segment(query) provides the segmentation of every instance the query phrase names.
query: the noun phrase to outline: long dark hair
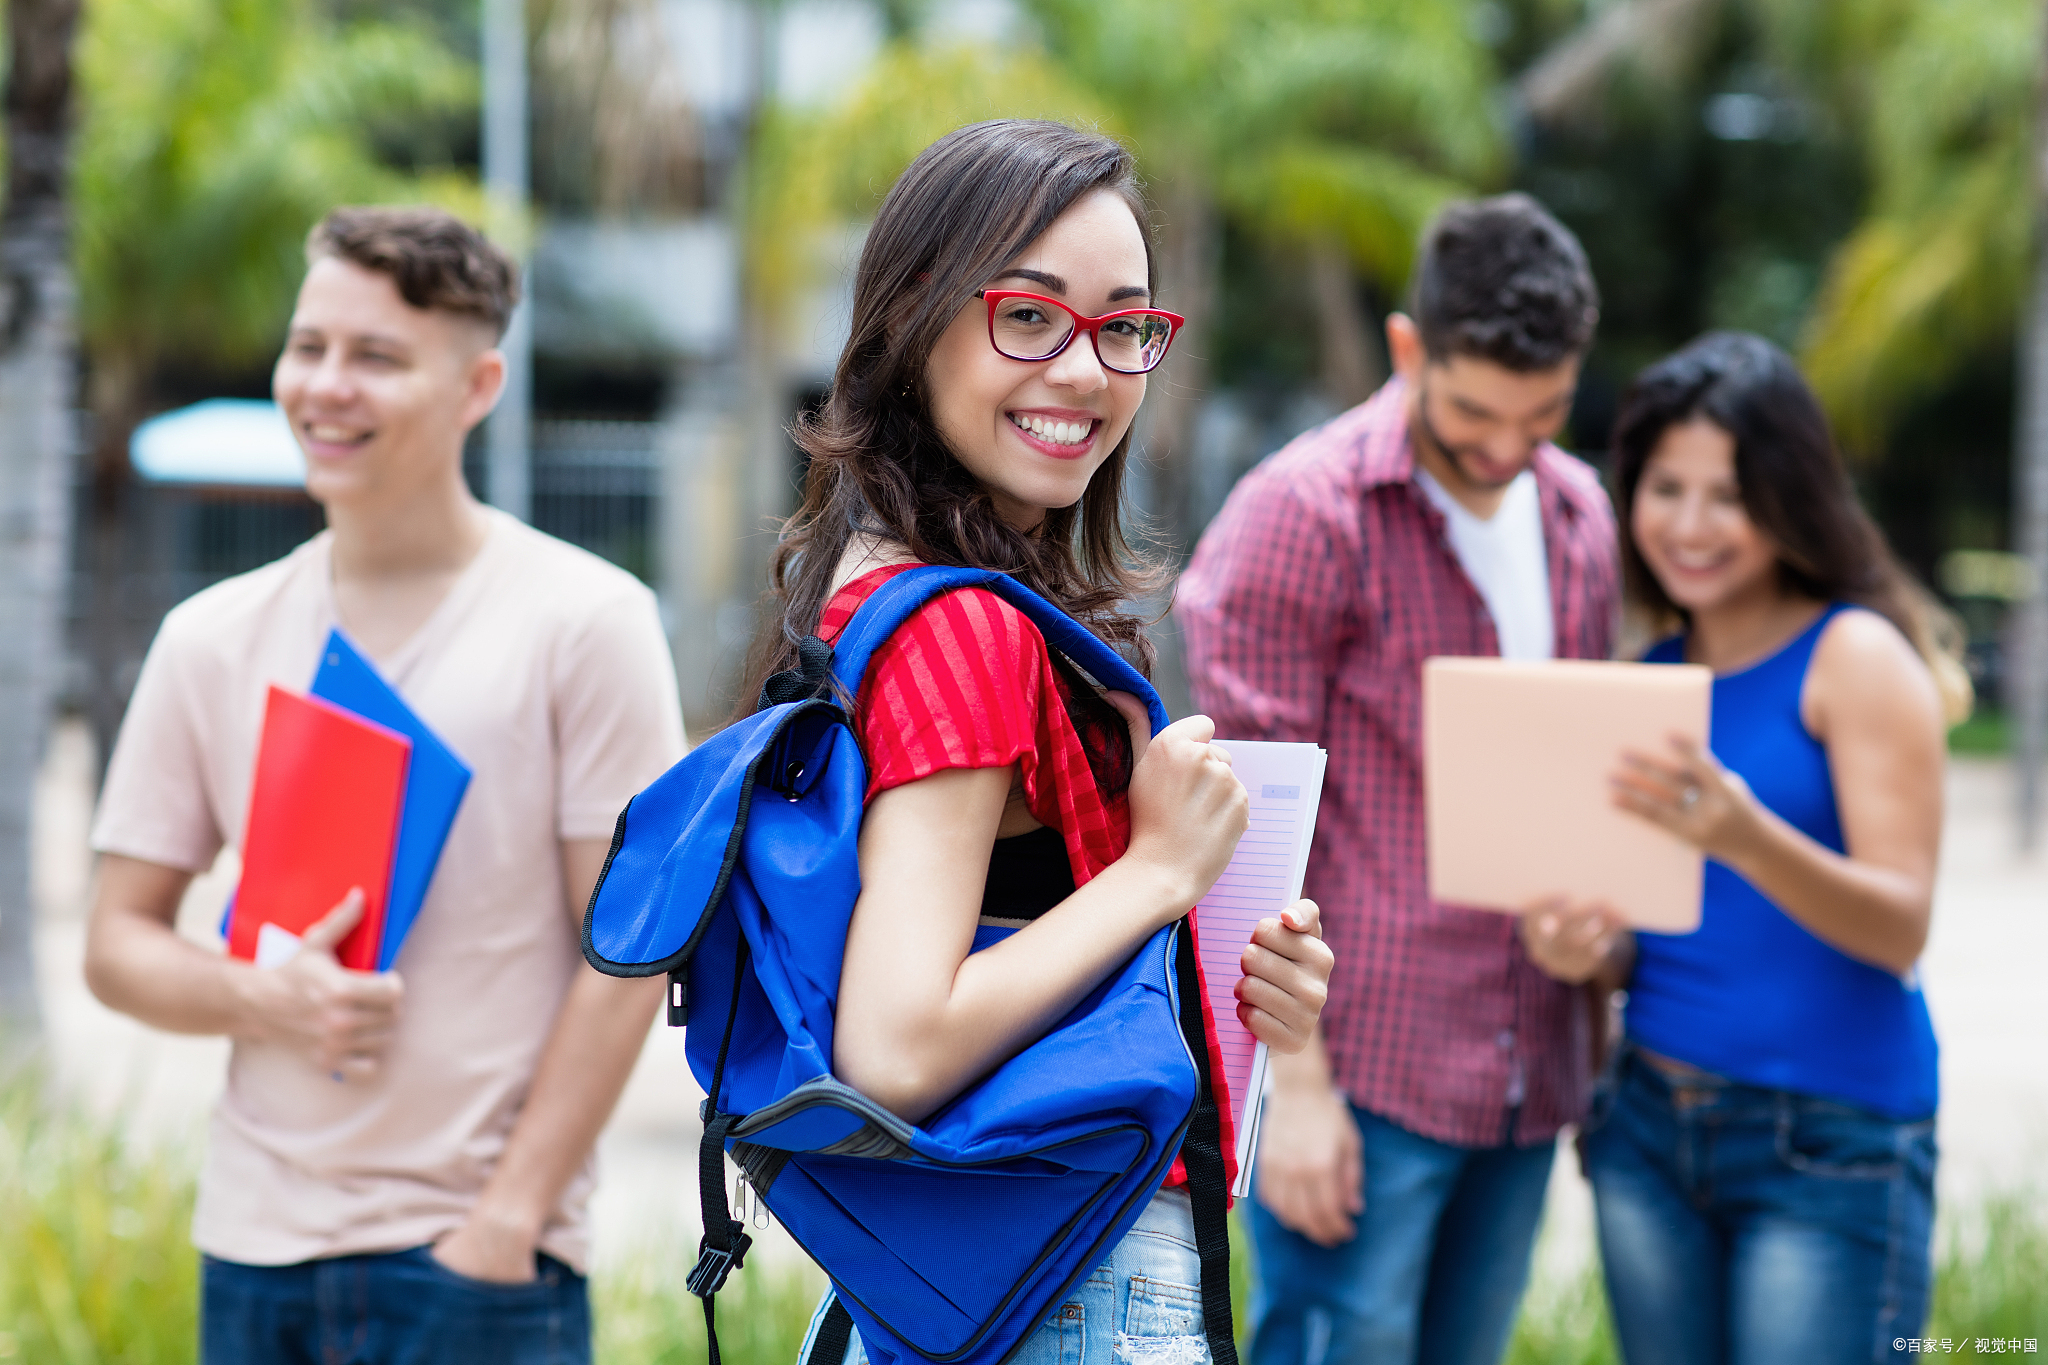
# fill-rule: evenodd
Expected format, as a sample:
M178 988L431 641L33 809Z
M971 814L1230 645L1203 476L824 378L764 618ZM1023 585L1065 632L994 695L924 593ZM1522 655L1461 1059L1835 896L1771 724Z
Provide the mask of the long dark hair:
M1633 603L1659 618L1685 622L1689 615L1669 598L1641 555L1633 533L1634 500L1648 461L1669 427L1703 417L1733 437L1736 480L1747 516L1777 547L1779 581L1785 589L1822 601L1848 601L1882 614L1906 635L1932 669L1952 714L1960 686L1962 711L1967 714L1969 683L1957 657L1960 633L1951 617L1901 566L1857 498L1820 404L1788 355L1760 336L1728 331L1708 333L1640 373L1622 398L1613 432L1625 586Z
M856 274L850 334L822 411L797 421L794 438L811 462L800 507L785 525L773 562L771 584L782 610L757 639L739 709L751 712L760 684L771 674L797 665L800 639L815 631L843 552L857 534L900 544L920 563L994 568L1014 575L1149 670L1152 655L1140 619L1124 610L1128 601L1151 584L1153 571L1130 547L1122 530L1122 485L1131 439L1128 431L1095 474L1078 505L1049 510L1037 529L1019 532L999 517L989 494L948 449L933 420L924 377L931 352L966 300L998 275L1076 201L1100 189L1119 194L1130 205L1152 258L1147 216L1129 150L1109 138L1054 122L998 119L961 128L930 145L893 185L868 232Z

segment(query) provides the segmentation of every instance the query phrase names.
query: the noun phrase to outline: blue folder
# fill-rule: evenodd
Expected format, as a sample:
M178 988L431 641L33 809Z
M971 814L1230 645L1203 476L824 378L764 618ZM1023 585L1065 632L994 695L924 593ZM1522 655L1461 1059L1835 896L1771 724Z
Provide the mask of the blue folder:
M411 739L413 745L394 858L377 969L389 970L422 905L454 819L472 775L470 769L426 726L396 691L337 629L330 632L310 693Z

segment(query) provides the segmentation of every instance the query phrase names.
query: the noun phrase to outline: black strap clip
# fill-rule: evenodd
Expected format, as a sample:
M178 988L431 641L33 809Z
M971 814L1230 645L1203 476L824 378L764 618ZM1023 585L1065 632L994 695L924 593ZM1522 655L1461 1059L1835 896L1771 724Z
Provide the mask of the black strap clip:
M753 1240L734 1222L727 1233L728 1247L711 1246L711 1236L707 1233L700 1242L700 1255L686 1282L688 1292L701 1298L708 1298L721 1290L732 1270L742 1268L744 1257Z
M686 963L671 969L667 978L667 1022L669 1027L683 1027L687 1025L688 1008L688 968Z
M833 649L817 636L806 636L798 643L799 666L771 675L764 684L758 704L760 710L771 706L830 695Z

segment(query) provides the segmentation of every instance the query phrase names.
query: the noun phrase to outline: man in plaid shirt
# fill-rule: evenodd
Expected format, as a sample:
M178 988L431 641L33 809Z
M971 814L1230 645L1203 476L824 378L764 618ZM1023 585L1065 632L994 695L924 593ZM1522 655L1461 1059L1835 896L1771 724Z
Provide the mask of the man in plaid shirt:
M1513 195L1450 206L1424 235L1407 312L1387 321L1394 378L1367 402L1296 440L1245 477L1200 542L1177 597L1195 700L1225 736L1320 743L1330 761L1307 882L1338 960L1318 1046L1273 1062L1274 1084L1263 1120L1253 1224L1259 1267L1251 1358L1255 1365L1349 1362L1493 1365L1503 1352L1525 1281L1558 1131L1581 1115L1588 1087L1588 1018L1580 996L1530 965L1511 917L1432 902L1426 877L1419 719L1420 666L1429 655L1607 658L1619 606L1614 517L1596 474L1550 442L1564 424L1597 316L1596 292L1580 244L1531 198Z

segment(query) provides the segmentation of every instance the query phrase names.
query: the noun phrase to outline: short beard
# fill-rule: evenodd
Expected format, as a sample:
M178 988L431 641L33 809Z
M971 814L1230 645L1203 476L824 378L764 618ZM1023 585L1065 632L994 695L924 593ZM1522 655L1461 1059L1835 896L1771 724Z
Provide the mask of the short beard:
M1504 489L1527 468L1527 464L1506 480L1497 482L1488 482L1475 478L1458 457L1461 450L1447 442L1438 434L1429 418L1429 390L1425 379L1418 384L1416 422L1424 439L1459 478L1472 487L1492 492Z

